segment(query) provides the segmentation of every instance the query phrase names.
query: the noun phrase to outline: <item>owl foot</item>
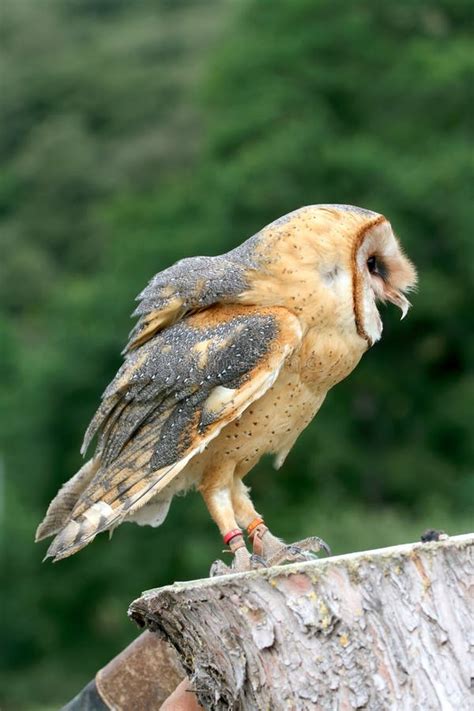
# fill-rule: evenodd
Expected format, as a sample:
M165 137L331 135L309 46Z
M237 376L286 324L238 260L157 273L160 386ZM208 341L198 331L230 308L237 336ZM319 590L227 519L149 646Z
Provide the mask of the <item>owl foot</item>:
M278 551L266 559L267 566L280 565L286 563L301 562L314 560L317 556L315 555L322 550L328 555L332 555L329 547L321 538L314 536L292 544L283 544L279 551Z
M310 537L296 543L287 545L281 540L277 538L270 532L261 519L255 521L255 525L251 524L247 529L253 545L254 554L261 556L265 561L268 566L277 565L285 563L301 562L315 559L315 554L322 550L328 555L332 555L329 547L320 537Z

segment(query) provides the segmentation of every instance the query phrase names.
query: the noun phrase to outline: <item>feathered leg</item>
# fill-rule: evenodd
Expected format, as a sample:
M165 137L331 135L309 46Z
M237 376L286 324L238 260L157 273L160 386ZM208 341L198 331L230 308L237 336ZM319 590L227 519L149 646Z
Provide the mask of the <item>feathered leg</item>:
M219 528L225 544L229 546L230 550L235 556L231 567L226 566L222 561L215 561L211 568L211 575L223 574L248 570L252 567L251 555L246 548L242 532L237 523L232 502L232 489L235 463L221 460L213 463L212 467L206 470L201 481L199 488L211 516Z

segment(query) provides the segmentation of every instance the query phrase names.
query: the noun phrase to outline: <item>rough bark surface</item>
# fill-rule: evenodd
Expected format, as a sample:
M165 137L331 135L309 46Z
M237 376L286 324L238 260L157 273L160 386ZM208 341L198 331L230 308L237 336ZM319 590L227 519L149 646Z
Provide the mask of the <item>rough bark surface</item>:
M197 692L198 700L207 709L270 710L317 709L332 711L398 709L402 711L466 711L474 708L472 651L474 643L473 606L473 535L456 537L440 542L407 545L185 583L149 591L131 605L129 615L141 626L164 636L174 647Z

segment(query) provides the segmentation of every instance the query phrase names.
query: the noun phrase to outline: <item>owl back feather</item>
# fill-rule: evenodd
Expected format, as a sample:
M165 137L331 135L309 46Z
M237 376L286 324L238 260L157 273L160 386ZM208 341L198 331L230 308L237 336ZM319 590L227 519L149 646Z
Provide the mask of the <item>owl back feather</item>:
M247 287L246 271L250 265L244 264L237 254L232 253L232 258L226 255L212 257L204 256L183 259L171 267L155 275L148 285L138 296L140 303L132 315L141 317L129 335L129 341L125 349L125 353L140 346L156 333L181 318L187 313L205 308L217 303L229 303Z

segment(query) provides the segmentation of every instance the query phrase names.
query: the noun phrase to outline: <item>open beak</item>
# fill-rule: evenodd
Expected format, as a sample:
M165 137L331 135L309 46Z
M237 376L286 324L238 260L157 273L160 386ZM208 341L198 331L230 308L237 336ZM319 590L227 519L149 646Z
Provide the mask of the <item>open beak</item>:
M402 312L401 320L403 320L407 314L411 304L402 292L398 291L394 289L385 289L385 298L392 303L399 307Z

